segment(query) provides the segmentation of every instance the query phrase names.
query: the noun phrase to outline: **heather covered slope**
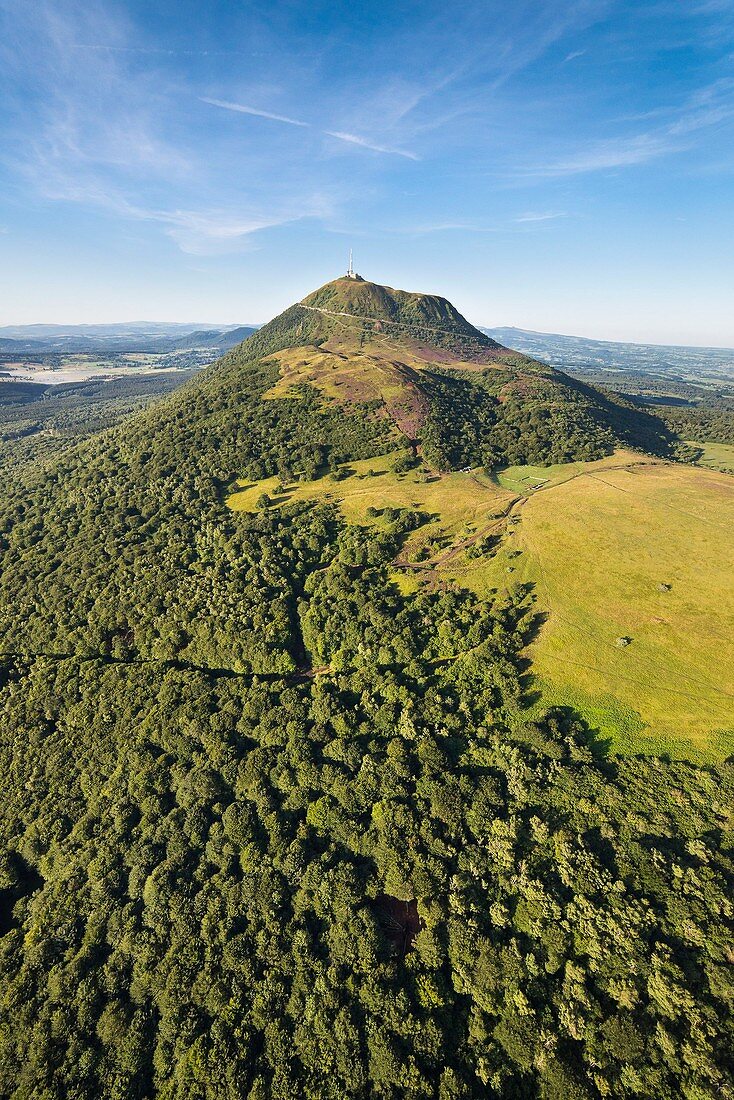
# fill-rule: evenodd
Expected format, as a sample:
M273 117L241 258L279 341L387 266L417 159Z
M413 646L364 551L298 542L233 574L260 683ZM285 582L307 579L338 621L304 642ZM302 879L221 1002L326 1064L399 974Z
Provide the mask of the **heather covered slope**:
M303 385L314 387L330 401L362 417L383 417L409 442L424 447L427 459L439 469L598 458L620 444L660 454L671 453L674 443L671 433L655 418L615 396L597 390L500 345L476 329L443 297L395 290L362 280L345 277L326 284L273 320L223 361L234 366L255 355L271 355L279 366L279 383L266 396L294 396Z

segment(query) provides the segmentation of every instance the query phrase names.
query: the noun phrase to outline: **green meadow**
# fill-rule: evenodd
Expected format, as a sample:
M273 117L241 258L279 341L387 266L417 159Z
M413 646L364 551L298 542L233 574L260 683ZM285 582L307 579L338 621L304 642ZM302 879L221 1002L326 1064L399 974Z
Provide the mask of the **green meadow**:
M352 462L343 469L348 476L339 481L327 475L312 481L294 483L277 492L277 477L255 482L242 482L228 501L233 510L253 511L262 492L270 495L277 507L287 501L310 499L337 503L348 523L380 525L380 517L368 514L370 509L380 511L386 507L417 509L427 514L428 520L411 539L411 551L437 540L447 549L457 540L471 536L503 515L514 499L514 494L480 471L424 474L415 470L399 473L392 468L400 452Z
M697 465L729 473L734 473L734 445L722 443L687 441L693 447L700 448L703 453L697 460Z
M349 523L380 525L384 507L418 508L428 520L411 535L397 563L395 578L403 591L449 578L482 594L530 584L539 618L539 632L528 649L530 715L549 705L569 705L584 717L596 737L617 753L663 753L696 760L720 758L734 750L734 587L731 581L731 550L734 527L734 479L716 471L658 462L620 450L608 459L546 467L513 467L489 476L479 471L443 474L393 471L396 454L350 463L343 481L327 476L281 488L275 479L241 484L229 500L234 510L253 510L262 492L268 493L276 507L289 500L316 499L337 503Z
M481 589L531 583L544 621L528 653L538 705L561 704L572 705L616 752L662 752L695 759L725 756L734 749L734 591L731 574L732 536L734 529L734 479L726 475L685 466L661 464L583 473L535 494L523 506L513 534L489 562L467 567L463 580Z

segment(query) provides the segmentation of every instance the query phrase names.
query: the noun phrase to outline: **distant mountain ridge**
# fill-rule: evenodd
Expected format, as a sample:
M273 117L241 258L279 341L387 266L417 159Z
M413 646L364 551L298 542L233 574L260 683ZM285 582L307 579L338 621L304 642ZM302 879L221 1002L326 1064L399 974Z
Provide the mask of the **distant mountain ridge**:
M0 354L92 354L96 352L115 353L135 352L162 353L199 347L212 347L223 352L253 333L257 326L252 325L203 327L191 323L118 323L107 325L50 325L8 326L0 327Z
M662 345L609 341L508 327L481 328L491 337L557 367L581 370L599 370L642 371L650 373L710 376L734 380L734 348L702 347L679 345Z
M299 303L302 307L381 320L386 324L421 324L428 328L439 327L476 338L481 333L498 346L510 348L556 367L584 373L599 370L637 371L654 374L734 380L734 348L676 345L660 345L604 340L504 326L472 326L447 299L437 295L400 291L359 278L334 280L310 294ZM125 353L143 352L163 354L175 351L209 348L222 354L263 327L256 324L222 326L167 322L130 322L96 325L51 325L41 324L0 326L0 351L1 355Z

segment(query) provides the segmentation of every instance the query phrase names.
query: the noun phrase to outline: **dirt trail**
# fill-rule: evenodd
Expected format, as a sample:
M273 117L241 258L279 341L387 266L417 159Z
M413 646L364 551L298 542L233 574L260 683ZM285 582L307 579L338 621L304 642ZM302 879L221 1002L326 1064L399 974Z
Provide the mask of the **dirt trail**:
M47 652L32 652L2 651L0 655L0 661L30 661L42 659L57 661L75 660L80 663L97 662L107 665L119 665L131 667L142 666L152 666L179 671L195 671L226 678L236 678L263 681L291 681L307 680L332 671L329 665L314 667L299 665L294 670L279 672L247 670L242 672L231 668L195 664L190 662L172 659L160 659L151 657L133 656L123 658L101 653Z
M498 533L506 523L512 513L520 510L531 497L524 494L514 497L500 515L495 517L492 522L470 536L461 540L439 556L422 562L411 562L399 557L393 560L393 566L414 571L435 572L439 567L444 565L470 546L490 535ZM621 488L611 483L607 483L590 471L581 469L560 481L544 485L533 491L533 495L550 491L580 477L589 477L607 484L612 488ZM609 466L608 472L631 471L637 468L655 465L666 465L660 460L642 460L617 466ZM481 488L485 488L477 477L472 475L471 479Z
M314 307L299 303L300 308L330 316L339 317L345 317L355 321L370 322L374 324L387 325L405 329L419 328L424 330L446 334L446 332L454 333L464 339L473 341L483 347L482 338L463 331L451 329L450 326L435 326L419 323L412 325L405 322L394 321L378 317L373 317L355 314L344 311L335 311L320 307Z
M508 504L501 514L493 518L492 522L473 534L459 541L438 557L422 562L412 562L399 558L394 559L393 566L419 571L421 570L432 571L449 561L468 547L488 536L496 533L506 522L515 507L521 507L528 498L524 497L515 497Z

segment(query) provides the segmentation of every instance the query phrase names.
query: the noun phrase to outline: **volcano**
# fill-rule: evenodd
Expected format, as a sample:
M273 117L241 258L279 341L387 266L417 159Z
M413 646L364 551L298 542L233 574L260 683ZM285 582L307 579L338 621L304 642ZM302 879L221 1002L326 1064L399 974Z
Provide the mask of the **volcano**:
M551 654L550 675L598 667L635 686L659 676L662 629L703 590L703 568L682 583L677 562L699 538L709 560L728 561L722 523L725 486L715 483L706 517L681 491L676 467L647 459L671 445L661 421L485 337L444 298L339 278L302 299L170 396L3 482L0 499L0 1096L20 1100L73 1096L83 1100L395 1100L724 1095L730 1062L730 936L721 919L733 891L724 828L732 798L730 768L638 756L600 761L578 711L585 691L554 694L546 706L529 669L540 619L572 638ZM599 459L535 494L538 470L501 467ZM647 486L662 469L667 498L652 512L630 486L641 469ZM670 693L689 702L703 678L685 675L676 652ZM644 663L644 606L655 610L655 665ZM708 588L713 637L728 580ZM648 569L619 584L627 559ZM645 726L626 705L624 731ZM568 560L569 532L587 553ZM632 621L630 646L613 645ZM688 517L686 535L664 535Z

